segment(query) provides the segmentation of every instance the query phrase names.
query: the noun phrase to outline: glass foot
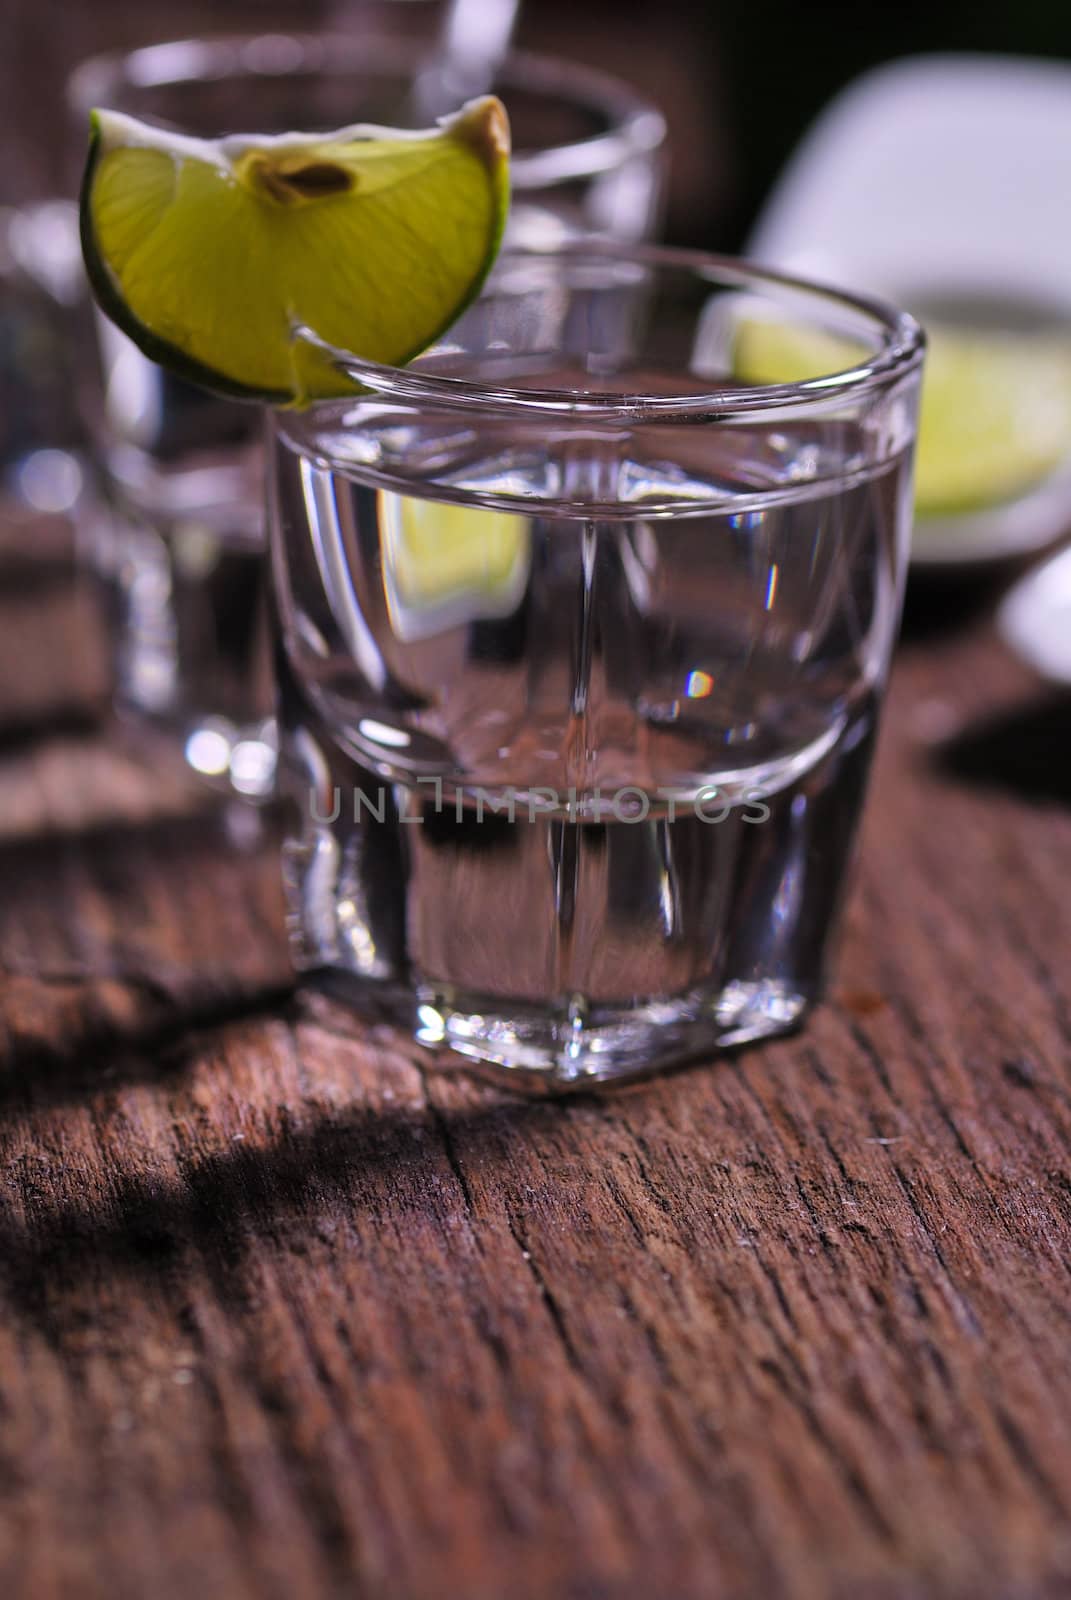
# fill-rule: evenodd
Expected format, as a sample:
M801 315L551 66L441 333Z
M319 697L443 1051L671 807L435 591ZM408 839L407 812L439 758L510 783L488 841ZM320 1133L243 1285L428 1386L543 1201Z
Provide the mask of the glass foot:
M717 992L698 991L623 1008L588 1006L580 997L547 1010L467 995L448 996L427 986L408 992L366 983L336 971L311 974L316 985L358 1010L373 1009L379 1021L386 1015L424 1048L449 1051L444 1066L456 1055L504 1085L528 1092L562 1092L633 1079L756 1040L788 1032L800 1021L813 998L780 981L734 982Z

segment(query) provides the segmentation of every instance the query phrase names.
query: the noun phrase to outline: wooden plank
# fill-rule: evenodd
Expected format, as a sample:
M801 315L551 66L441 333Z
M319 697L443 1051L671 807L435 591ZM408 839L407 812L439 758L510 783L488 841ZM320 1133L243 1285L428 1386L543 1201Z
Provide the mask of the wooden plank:
M231 1597L744 1597L1004 1600L1071 1593L1071 1294L1070 809L1066 711L1006 658L984 621L908 643L897 669L833 996L800 1035L622 1092L531 1104L480 1084L322 998L289 991L272 819L240 825L113 736L74 728L0 754L0 1584L19 1599Z

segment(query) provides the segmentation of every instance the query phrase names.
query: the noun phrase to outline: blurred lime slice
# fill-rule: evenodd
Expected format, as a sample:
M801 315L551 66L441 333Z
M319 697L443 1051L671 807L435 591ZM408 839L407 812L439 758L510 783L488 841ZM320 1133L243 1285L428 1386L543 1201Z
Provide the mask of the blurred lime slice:
M750 384L798 383L848 370L863 361L867 353L864 344L818 330L800 328L791 324L756 319L741 320L735 328L732 356L732 375Z
M475 100L432 130L416 133L355 125L327 135L231 136L215 141L184 137L109 111L94 111L81 204L82 248L92 286L104 310L150 357L195 382L247 398L284 402L351 393L356 386L312 346L294 340L295 326L306 326L321 339L371 361L401 365L432 343L474 298L498 250L508 203L508 123L501 102L489 96Z
M1071 455L1071 337L946 327L931 325L923 382L915 474L916 508L920 516L946 516L981 510L1012 500L1038 486ZM843 371L866 359L863 345L827 334L758 319L742 322L735 333L733 375L751 383L799 382Z
M916 503L920 515L941 516L979 510L1014 499L1039 485L1071 455L1071 341L1038 335L950 330L937 327L930 333L930 351L924 371L916 465Z
M478 507L421 499L382 490L378 491L385 585L394 632L403 639L421 638L468 621L501 617L515 610L524 594L531 562L531 522L526 516Z

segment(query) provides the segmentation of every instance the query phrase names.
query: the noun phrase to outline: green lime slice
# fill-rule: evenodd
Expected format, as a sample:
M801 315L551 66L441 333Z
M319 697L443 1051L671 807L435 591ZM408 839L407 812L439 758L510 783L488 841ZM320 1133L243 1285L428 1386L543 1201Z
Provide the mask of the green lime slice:
M500 244L508 203L508 121L500 101L489 96L473 101L433 130L415 133L355 125L327 135L231 136L212 142L163 131L116 112L94 111L81 203L82 243L89 278L102 307L145 353L181 375L228 394L281 403L352 393L356 385L314 347L293 337L298 326L369 361L402 365L434 341L477 294Z
M1071 341L1030 334L974 332L937 328L930 331L930 351L924 372L915 473L917 510L924 516L956 515L1011 501L1039 486L1071 455Z
M954 328L938 325L928 327L929 349L924 370L915 469L916 509L920 516L947 516L976 511L1010 501L1038 486L1071 455L1071 341L1068 337ZM742 322L735 333L733 375L751 383L799 382L845 370L866 358L862 345L824 333L757 319Z
M463 621L509 615L522 599L531 564L531 521L527 516L479 507L416 498L379 490L379 517L382 534L384 580L394 629L401 638L417 637Z

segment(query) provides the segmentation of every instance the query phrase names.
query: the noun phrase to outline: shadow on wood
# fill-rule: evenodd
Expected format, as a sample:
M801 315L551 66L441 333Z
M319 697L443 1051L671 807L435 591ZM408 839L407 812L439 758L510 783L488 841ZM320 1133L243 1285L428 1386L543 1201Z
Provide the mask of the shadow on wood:
M937 759L944 773L960 781L1000 788L1032 801L1071 803L1071 696L1053 694L973 724L939 748Z

